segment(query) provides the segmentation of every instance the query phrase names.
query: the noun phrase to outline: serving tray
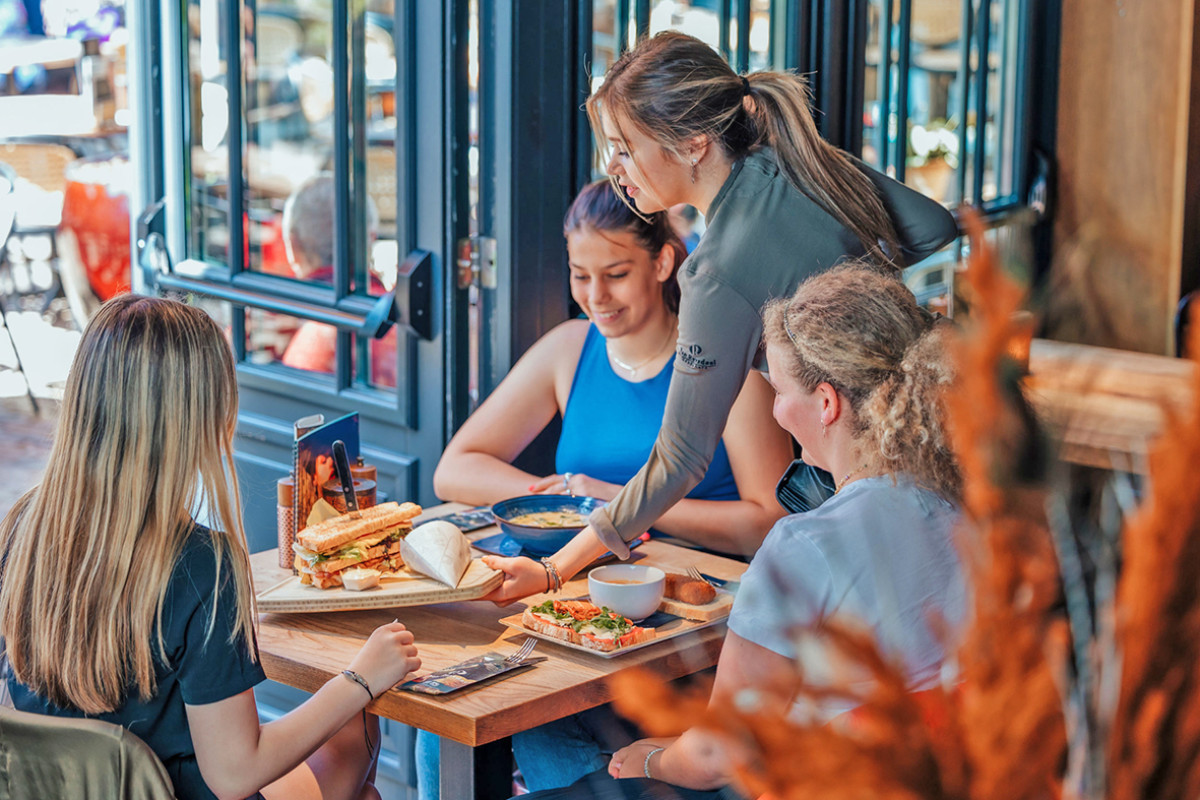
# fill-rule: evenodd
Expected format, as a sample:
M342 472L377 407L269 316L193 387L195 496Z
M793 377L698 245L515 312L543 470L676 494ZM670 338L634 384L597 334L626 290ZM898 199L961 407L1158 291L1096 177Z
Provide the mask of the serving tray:
M301 584L298 576L293 576L256 594L257 611L261 613L304 613L412 606L480 599L500 585L503 580L503 573L490 569L481 560L473 559L457 587L452 588L432 579L402 570L396 577L384 577L379 587L363 591L351 591L340 587L321 589Z
M608 659L661 643L690 632L715 625L724 621L724 617L706 620L691 620L659 611L640 623L641 627L651 628L655 629L655 638L608 652L596 650L559 639L544 633L528 629L521 622L522 614L513 615L500 619L501 623L522 633L548 641L560 646L595 656Z

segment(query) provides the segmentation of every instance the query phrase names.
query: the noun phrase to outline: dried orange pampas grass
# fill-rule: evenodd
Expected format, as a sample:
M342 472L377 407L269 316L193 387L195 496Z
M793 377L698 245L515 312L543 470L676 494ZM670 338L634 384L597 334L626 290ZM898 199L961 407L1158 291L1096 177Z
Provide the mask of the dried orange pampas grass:
M1059 576L1045 517L1043 490L1013 476L1026 475L1037 432L1016 384L1016 373L1006 356L1022 328L1013 318L1025 293L996 267L984 245L978 218L967 216L973 249L968 277L977 296L986 297L956 354L960 379L947 401L953 444L963 472L965 510L970 522L962 542L974 590L973 618L958 655L961 684L913 694L900 667L883 658L872 638L834 624L817 631L844 657L873 675L872 686L853 713L829 725L802 725L788 718L786 702L750 711L716 704L709 708L695 695L682 701L648 674L626 675L614 686L618 708L656 735L673 734L696 724L722 733L750 754L739 780L752 797L767 793L773 798L913 798L957 800L1035 800L1058 797L1067 749L1059 683L1068 645L1065 624L1055 617ZM827 691L804 686L800 693L819 699Z
M1123 566L1117 593L1115 616L1119 659L1120 697L1111 726L1108 753L1108 797L1112 800L1194 800L1200 796L1200 368L1193 372L1191 410L1181 415L1168 410L1165 430L1150 458L1149 497L1122 529ZM1200 355L1200 320L1192 320L1188 352Z

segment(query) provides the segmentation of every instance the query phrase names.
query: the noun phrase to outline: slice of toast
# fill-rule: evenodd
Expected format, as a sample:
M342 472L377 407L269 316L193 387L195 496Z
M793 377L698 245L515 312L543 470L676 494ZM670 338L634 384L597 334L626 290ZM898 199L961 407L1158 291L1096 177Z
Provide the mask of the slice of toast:
M342 545L386 527L409 521L423 512L419 505L407 502L402 504L389 502L363 510L357 518L347 515L332 518L308 527L297 534L297 541L308 550L319 553L335 550Z
M602 652L609 652L653 639L655 635L654 629L635 626L622 636L610 638L596 635L589 632L580 633L567 623L553 622L538 615L531 608L527 608L522 614L522 624L528 629L556 639ZM590 606L590 602L580 604Z

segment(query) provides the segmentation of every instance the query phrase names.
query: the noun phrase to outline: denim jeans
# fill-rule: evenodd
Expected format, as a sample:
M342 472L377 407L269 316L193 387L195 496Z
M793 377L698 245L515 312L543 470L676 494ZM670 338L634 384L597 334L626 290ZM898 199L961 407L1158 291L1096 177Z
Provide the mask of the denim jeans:
M521 800L744 800L741 795L728 787L711 791L686 789L663 782L641 778L613 779L604 768L584 776L567 788L540 791L526 796Z
M637 732L629 723L621 719L606 705L552 722L512 737L513 752L527 787L532 791L555 789L569 786L584 776L607 767L612 752L637 739ZM418 730L416 740L416 764L419 800L439 800L439 736Z

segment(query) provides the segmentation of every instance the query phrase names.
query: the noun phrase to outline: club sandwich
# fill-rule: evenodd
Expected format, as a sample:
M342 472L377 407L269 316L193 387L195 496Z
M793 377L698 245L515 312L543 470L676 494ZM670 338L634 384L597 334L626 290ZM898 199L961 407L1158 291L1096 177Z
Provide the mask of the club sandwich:
M418 504L389 502L360 511L358 515L347 514L312 525L299 532L294 545L295 565L302 583L324 589L343 585L342 572L352 568L376 569L382 572L392 572L404 566L400 552L400 541L413 529L412 520L423 512Z

